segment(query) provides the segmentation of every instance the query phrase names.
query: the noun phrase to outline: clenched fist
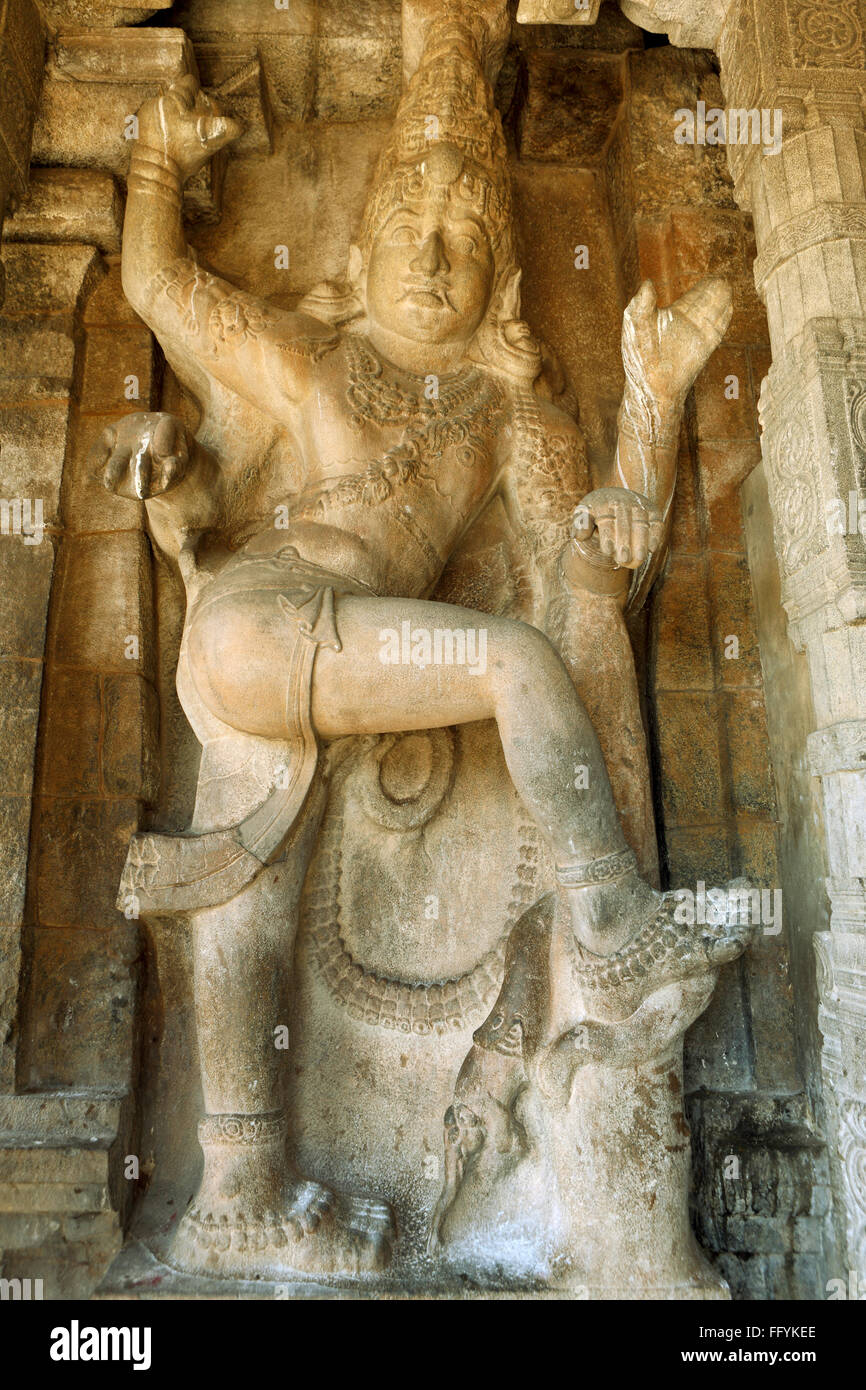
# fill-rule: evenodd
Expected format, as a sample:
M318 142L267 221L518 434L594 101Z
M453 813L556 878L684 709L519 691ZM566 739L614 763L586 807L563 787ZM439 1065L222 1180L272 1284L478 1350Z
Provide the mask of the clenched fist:
M138 111L139 145L161 153L177 165L184 181L197 172L213 154L239 136L243 128L240 122L221 113L215 101L202 92L195 77L187 75L170 85L161 96L148 99Z
M577 543L588 542L597 531L598 547L602 555L610 560L611 565L628 569L638 569L662 541L664 521L660 511L639 494L623 488L607 487L590 492L576 509L572 519L572 540Z
M189 466L190 453L185 426L172 415L165 413L134 413L123 418L105 430L90 453L94 468L102 470L102 481L107 490L131 499L145 500L156 497L168 491L183 479Z

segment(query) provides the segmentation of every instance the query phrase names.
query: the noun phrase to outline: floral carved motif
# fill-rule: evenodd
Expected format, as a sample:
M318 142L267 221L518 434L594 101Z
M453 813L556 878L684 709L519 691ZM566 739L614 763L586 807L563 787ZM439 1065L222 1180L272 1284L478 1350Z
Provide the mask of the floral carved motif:
M832 4L824 0L788 0L790 35L794 62L797 67L832 67L845 66L862 69L866 55L863 28L856 0L833 0Z
M839 1145L844 1183L846 1190L846 1208L848 1220L848 1245L849 1255L858 1270L866 1271L866 1103L852 1098L842 1098L839 1112Z
M780 430L773 458L773 479L776 496L776 515L780 557L785 573L791 573L826 548L826 540L820 527L821 509L815 477L815 456L810 416L804 402L786 418Z

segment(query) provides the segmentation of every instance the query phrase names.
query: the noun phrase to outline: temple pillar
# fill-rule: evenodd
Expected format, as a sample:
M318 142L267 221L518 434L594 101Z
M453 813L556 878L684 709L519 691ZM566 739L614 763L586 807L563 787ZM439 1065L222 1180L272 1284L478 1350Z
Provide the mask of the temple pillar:
M816 933L824 1089L833 1154L834 1186L848 1269L866 1276L866 833L866 382L866 133L864 129L866 6L862 0L840 0L831 7L803 0L735 0L728 11L719 45L726 110L765 111L781 122L781 149L775 153L761 144L728 144L728 157L738 200L754 217L757 251L755 282L767 309L773 361L761 393L762 450L789 637L808 665L815 722L807 740L808 768L821 784L831 929Z

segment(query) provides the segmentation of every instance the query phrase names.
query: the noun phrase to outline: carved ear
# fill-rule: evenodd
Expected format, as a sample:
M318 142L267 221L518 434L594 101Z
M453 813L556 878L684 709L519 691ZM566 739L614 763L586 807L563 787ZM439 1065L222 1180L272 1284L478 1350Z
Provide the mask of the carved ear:
M522 276L522 270L516 267L508 276L500 296L500 320L515 320L520 319L520 287Z
M356 289L360 287L363 281L364 273L364 264L362 251L356 243L350 244L347 271L347 277L350 284Z

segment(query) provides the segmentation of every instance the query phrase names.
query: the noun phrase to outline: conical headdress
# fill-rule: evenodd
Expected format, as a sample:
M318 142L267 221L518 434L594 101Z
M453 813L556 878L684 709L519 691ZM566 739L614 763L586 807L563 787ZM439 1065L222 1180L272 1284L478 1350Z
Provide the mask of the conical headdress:
M366 209L360 239L366 256L378 231L392 211L405 197L421 197L428 187L449 185L459 178L461 201L470 203L486 226L500 274L514 259L511 228L512 206L505 140L491 85L484 71L478 40L468 20L446 14L430 26L419 66L405 88L391 133L378 161L372 192Z

